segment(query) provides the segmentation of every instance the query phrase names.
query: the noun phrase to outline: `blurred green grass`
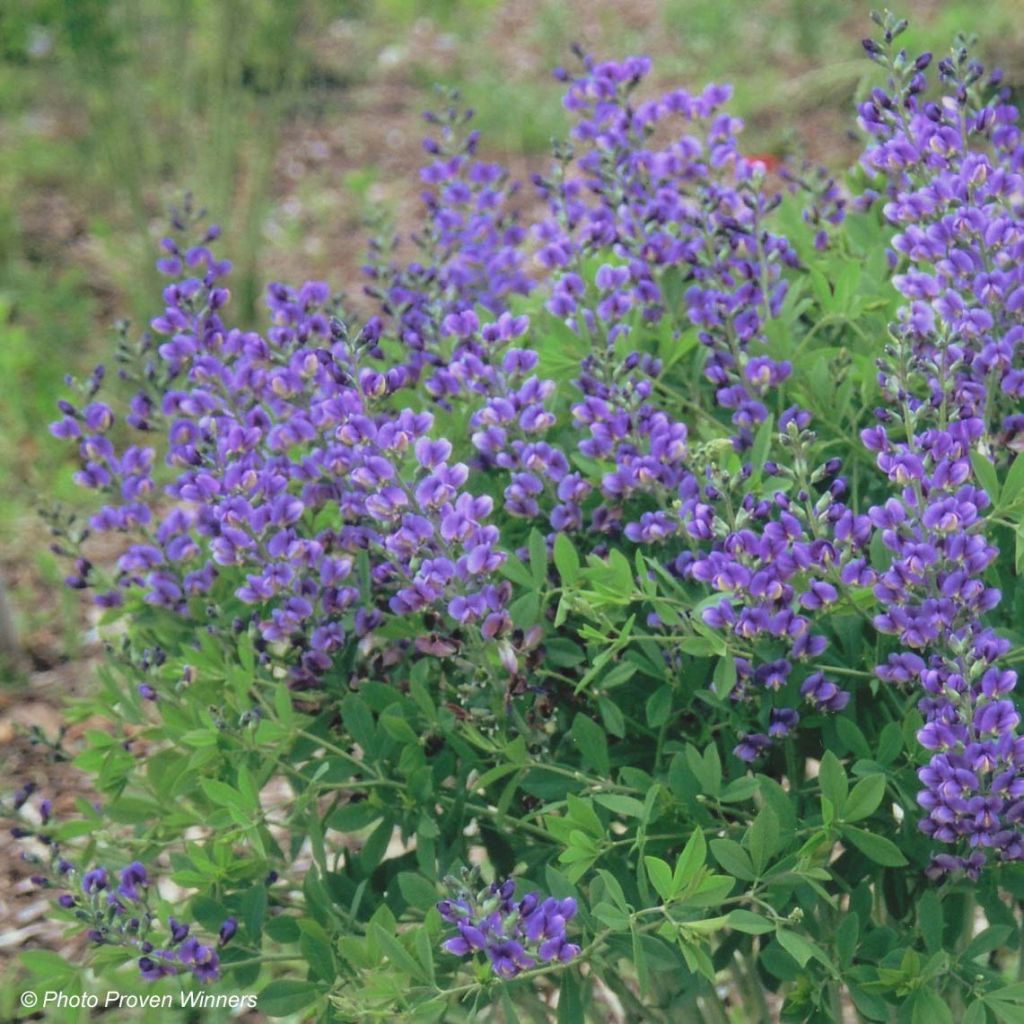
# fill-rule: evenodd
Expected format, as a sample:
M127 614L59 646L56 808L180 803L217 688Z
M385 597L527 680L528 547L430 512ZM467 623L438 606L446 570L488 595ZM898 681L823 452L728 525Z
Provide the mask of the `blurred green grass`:
M0 565L31 557L35 504L53 497L74 502L67 451L45 431L65 373L80 374L113 352L111 324L119 316L144 324L158 310L159 284L150 266L166 208L189 189L225 228L224 251L235 261L234 310L245 321L257 320L262 282L272 272L295 279L321 272L353 293L362 246L358 221L380 198L397 208L399 222L415 200L420 111L430 105L434 83L457 86L478 114L486 148L521 171L542 165L551 140L567 128L550 68L570 60L569 44L578 40L605 57L643 51L656 58L657 82L697 86L711 79L735 82L735 109L747 119L750 151L813 156L841 167L851 156L852 101L873 71L859 50L870 4L854 0L216 0L24 0L0 6L0 367L4 398L0 409ZM899 10L913 19L907 46L945 51L957 32L977 32L981 55L1006 64L1010 82L1020 82L1024 25L1018 0L908 0ZM301 155L332 139L319 163Z

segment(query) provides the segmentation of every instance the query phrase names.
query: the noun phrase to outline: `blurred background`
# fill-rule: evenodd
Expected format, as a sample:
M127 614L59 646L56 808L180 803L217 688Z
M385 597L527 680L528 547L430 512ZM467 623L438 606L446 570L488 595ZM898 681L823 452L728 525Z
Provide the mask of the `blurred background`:
M116 319L144 323L160 309L160 283L151 268L168 210L188 190L225 230L221 252L234 260L233 309L241 323L260 323L262 287L268 280L321 278L357 299L369 216L382 209L400 229L415 225L422 112L432 104L436 84L457 88L477 113L483 151L523 176L546 166L551 140L567 130L551 68L572 62L568 46L577 41L602 58L643 53L655 58L655 85L699 87L709 79L735 83L734 110L747 120L746 152L798 162L806 157L840 171L856 157L854 99L878 79L858 40L873 30L864 0L0 0L0 574L20 649L0 665L0 743L6 747L4 772L19 774L41 746L52 752L61 698L89 681L80 595L65 589L36 508L55 499L75 503L67 447L46 432L65 373L80 374L112 356ZM979 56L1005 70L1009 84L1024 82L1024 21L1021 0L905 0L896 10L911 19L907 48L945 52L958 32L977 34ZM33 917L11 924L0 885L0 955L25 939Z

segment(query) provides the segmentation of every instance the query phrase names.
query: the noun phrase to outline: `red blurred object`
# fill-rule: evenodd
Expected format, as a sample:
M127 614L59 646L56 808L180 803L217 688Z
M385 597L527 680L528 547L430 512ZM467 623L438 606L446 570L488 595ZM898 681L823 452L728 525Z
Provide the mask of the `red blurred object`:
M770 153L751 153L745 155L748 160L762 163L768 173L776 173L783 167L783 160L777 155Z

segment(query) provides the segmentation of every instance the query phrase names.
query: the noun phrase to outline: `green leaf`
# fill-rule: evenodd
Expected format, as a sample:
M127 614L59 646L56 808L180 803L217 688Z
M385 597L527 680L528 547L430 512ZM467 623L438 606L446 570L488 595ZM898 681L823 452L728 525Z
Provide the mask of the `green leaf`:
M529 560L531 577L534 585L539 588L543 586L547 579L548 557L547 544L543 535L535 528L531 530L528 542Z
M32 950L19 953L19 958L24 965L37 976L54 982L58 980L70 979L77 974L77 970L62 957L56 953L44 950Z
M605 778L609 775L610 767L606 736L602 728L581 711L576 715L571 728L571 734L581 754L583 761Z
M666 722L671 714L673 691L669 685L663 685L654 691L648 698L645 705L645 713L647 724L653 728L658 728Z
M378 924L372 923L370 927L370 933L394 967L402 971L411 978L429 984L430 980L423 966L409 953L401 942L389 931Z
M778 820L770 807L764 807L758 814L748 831L745 840L755 872L760 875L771 858L776 853L779 843L779 827Z
M575 972L567 971L562 974L558 1001L557 1024L585 1024L581 984Z
M625 894L619 881L613 874L605 869L599 869L598 874L605 888L607 895L620 910L627 912L629 907L626 901Z
M922 986L915 991L912 1000L911 1024L953 1024L953 1016L948 1004L933 987Z
M246 929L253 937L258 938L261 932L266 917L268 906L268 897L266 887L261 885L252 885L241 897L241 919Z
M274 703L277 716L281 723L289 728L295 721L297 716L292 701L292 692L284 685L278 685L274 693Z
M988 495L994 505L999 501L1000 491L998 477L994 465L985 455L976 450L971 452L970 457L971 464L978 482Z
M518 628L527 629L536 624L540 613L540 598L538 592L535 588L515 599L509 607L509 614L515 624Z
M185 733L179 737L181 742L191 747L198 748L203 748L216 746L219 740L219 733L213 729L196 729ZM85 767L79 763L80 759L76 759L76 764L80 767Z
M730 912L727 918L728 925L735 930L749 934L757 935L764 934L774 931L775 927L768 919L760 915L744 909L737 909Z
M903 741L899 725L895 722L889 722L882 730L877 744L876 757L879 762L888 765L894 761L903 748Z
M843 828L842 833L853 845L872 861L885 867L898 867L905 866L908 862L897 846L889 839L862 829L849 826Z
M646 952L643 942L643 936L634 920L631 924L631 933L633 961L636 971L638 988L641 995L645 995L649 991L651 983L651 974Z
M643 803L636 799L622 794L612 794L600 793L593 796L594 802L615 812L629 817L642 818L645 813L645 808Z
M388 710L381 714L379 720L380 726L391 739L403 745L418 745L419 737L408 721L397 711Z
M634 662L624 661L616 665L601 677L600 684L602 689L609 690L622 685L630 679L638 671L638 667Z
M971 940L961 955L966 960L972 960L982 955L988 954L1006 944L1014 929L1007 925L992 925L982 931ZM1019 991L1020 999L1024 1003L1024 982L1013 987Z
M318 999L321 989L315 984L308 981L281 979L270 983L259 993L258 1004L260 1012L270 1017L282 1017L302 1011Z
M337 974L333 951L327 934L321 925L311 919L303 919L298 922L301 933L300 947L313 975L323 981L332 982Z
M991 1009L998 1019L1005 1024L1024 1024L1024 983L1015 983L986 994L984 998L985 1004Z
M731 694L737 683L737 672L735 659L729 655L725 655L718 660L713 675L715 694L724 699Z
M526 587L532 587L535 585L533 576L520 559L513 554L509 553L500 569L503 575L514 582Z
M412 872L401 872L396 876L400 892L407 903L416 908L424 911L430 909L438 900L438 895L434 884L419 874Z
M668 902L674 894L673 876L672 869L665 861L653 856L645 856L644 862L647 873L654 887L664 902Z
M1002 1024L1024 1024L1024 1008L1016 1004L1007 1003L989 1000L988 1005Z
M848 783L844 768L832 751L826 751L820 762L818 778L822 796L826 797L832 804L836 814L841 816L848 792Z
M803 968L814 954L814 946L800 935L790 930L780 928L775 936L780 944L796 961Z
M474 789L483 790L495 782L516 771L522 769L523 765L506 762L495 765L482 774L476 781Z
M890 1007L881 996L867 991L855 984L847 984L851 1000L858 1011L868 1020L874 1022L891 1022L892 1016Z
M673 887L676 892L682 892L695 877L700 869L705 863L707 850L707 846L702 829L696 828L678 858L673 874Z
M600 818L594 810L590 800L569 793L566 797L568 816L572 823L577 824L587 833L592 836L600 838L604 836L604 828Z
M870 816L880 805L884 797L886 786L886 777L881 774L874 774L865 777L856 783L849 795L842 813L842 820L849 822L854 822Z
M245 805L241 794L232 787L218 780L203 778L200 782L200 786L207 797L214 803L221 806L234 806L243 809Z
M603 902L596 905L591 911L594 917L610 928L616 931L626 931L629 927L629 916L625 911L608 903Z
M962 1024L987 1024L988 1019L984 1003L980 1000L974 1000L967 1008L962 1020Z
M868 758L872 756L872 751L861 729L849 718L841 717L836 720L836 730L840 739L857 757Z
M568 534L564 533L558 533L555 540L553 550L554 561L563 585L569 587L575 583L579 575L580 563L579 556Z
M1024 489L1024 455L1018 455L1011 466L1003 485L1001 493L1001 503L1005 506L1011 505Z
M605 696L598 696L597 701L600 715L608 733L620 738L624 738L626 734L626 726L625 719L617 704Z
M860 918L856 912L847 912L841 921L835 933L835 947L839 964L844 967L852 961L858 942L860 930Z
M721 792L722 780L722 770L721 761L717 746L713 741L704 749L702 773L699 777L704 787L711 796L717 798Z
M744 776L729 783L722 792L718 800L723 803L732 803L745 802L753 798L761 787L757 779L749 776Z
M925 942L925 946L929 953L937 953L942 947L944 918L941 900L935 890L931 889L925 892L918 901L917 912L918 924Z
M774 416L769 414L759 427L750 452L750 463L753 473L748 486L752 488L760 479L761 474L774 434Z
M719 865L732 876L743 881L753 881L756 876L750 857L740 844L732 840L722 838L712 839L709 845L712 853Z
M502 1020L507 1024L523 1024L518 1014L507 987L501 986L498 990L497 1001L500 1003L502 1011Z
M341 701L341 714L344 725L353 738L363 749L367 754L372 756L377 746L377 735L372 714L364 700L354 694L350 694Z

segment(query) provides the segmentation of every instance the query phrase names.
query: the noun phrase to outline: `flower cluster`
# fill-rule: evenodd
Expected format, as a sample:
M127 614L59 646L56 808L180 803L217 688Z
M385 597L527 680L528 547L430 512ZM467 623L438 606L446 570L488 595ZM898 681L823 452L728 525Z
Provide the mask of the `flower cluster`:
M458 934L444 942L444 949L455 956L471 956L484 951L497 977L509 979L540 964L569 962L580 953L580 947L566 939L566 929L578 908L574 899L541 898L538 893L529 893L515 900L516 882L510 879L500 883L495 882L476 897L462 891L455 897L441 901L437 907L443 919L457 929Z
M944 92L938 101L926 101L928 53L911 62L904 54L891 55L889 93L877 88L861 108L861 124L874 137L861 162L873 173L884 175L887 185L886 217L898 230L892 241L892 260L905 263L892 281L907 301L901 313L901 328L912 336L917 349L931 349L931 359L945 359L947 401L984 420L986 431L1011 442L1023 427L1015 406L1024 393L1024 372L1015 366L1015 353L1024 334L1024 275L1016 255L1024 235L1019 224L1022 150L1016 108L1009 104L1006 90L997 90L998 72L988 79L994 95L985 103L978 93L984 70L962 50L937 65Z
M976 876L988 850L1009 861L1024 858L1024 741L1017 732L1021 717L1012 698L1017 673L998 664L1011 647L985 621L1002 596L985 577L998 552L986 533L989 500L971 460L986 461L998 452L998 433L1015 433L1020 416L1007 414L1020 394L1015 354L1024 331L1024 284L1019 265L1019 209L1021 152L1015 112L1002 95L985 104L976 93L984 71L963 49L938 64L943 93L938 101L927 101L929 54L913 60L893 45L903 26L888 18L883 42L869 45L872 55L889 69L889 92L877 88L861 109L861 122L875 139L864 157L865 166L886 176L886 217L899 230L893 240L894 257L907 265L893 280L906 301L890 347L880 362L879 380L888 404L861 437L892 484L893 496L869 512L892 561L879 575L874 592L885 609L873 620L877 630L897 637L902 648L877 669L878 677L892 684L916 683L924 692L919 707L927 720L918 737L931 759L921 771L922 830L959 851L934 858L934 874L962 868Z
M923 686L926 832L1020 856L1014 675L997 664L1007 645L984 621L1000 597L983 576L997 554L985 531L989 502L971 462L1024 446L1024 375L1016 353L1024 336L1021 206L1024 161L1013 108L964 51L937 65L945 95L928 101L929 55L913 60L893 47L900 25L891 18L869 52L889 69L888 91L876 88L859 112L872 141L864 157L891 226L893 282L905 301L876 380L886 403L863 438L890 485L866 513L851 498L842 460L823 456L808 412L785 398L793 368L768 341L787 294L786 270L799 268L795 248L767 224L776 202L760 163L741 154L725 87L636 99L651 66L643 57L602 64L584 56L578 77L561 72L574 131L551 175L535 179L548 210L530 235L510 213L514 189L503 170L476 157L477 139L455 104L432 122L420 262L405 264L378 244L367 270L380 311L351 336L325 283L270 286L270 329L262 333L227 326L229 264L214 256L215 228L190 247L178 236L164 242L165 308L142 347L143 364L125 424L147 442L115 448L126 431L99 396L102 370L83 385L80 403L64 402L53 433L78 445L80 483L110 496L89 527L142 537L119 557L116 579L96 600L110 607L136 591L151 605L198 617L203 607L224 602L294 689L316 688L348 652L383 669L417 657L453 658L465 649L516 677L524 654L540 659L537 625L514 628L511 582L501 574L513 538L532 526L578 536L591 553L628 543L672 570L700 606L696 622L648 609L648 627L670 637L714 630L726 643L728 698L752 711L734 753L753 762L810 716L842 712L852 699L827 654L830 623L840 610L862 612L871 592L882 606L873 627L901 645L877 674L888 682ZM507 307L536 288L562 334L582 346L578 373L567 392L545 373L534 320ZM805 214L822 249L847 207L834 178L816 172L789 177L813 197ZM676 347L699 354L706 385L684 395ZM71 586L92 587L98 572L78 550ZM525 275L529 239L546 281L535 284Z
M168 239L164 273L199 273L179 279L165 290L166 311L151 324L160 341L146 369L143 389L133 398L128 425L153 438L163 435L165 464L173 474L162 490L169 500L155 520L140 496L154 492L155 448L131 446L119 457L109 437L115 418L110 408L94 401L81 410L67 402L53 432L77 439L83 464L79 482L107 493L112 501L89 522L93 531L134 530L145 536L120 556L115 587L99 594L100 604L115 605L131 588L141 588L148 603L187 614L192 600L229 594L249 609L261 644L288 658L293 686L313 686L345 642L347 628L365 641L387 611L404 617L449 608L457 624L479 621L485 638L506 630L505 587L488 582L502 562L496 527L487 523L492 499L465 491L469 467L449 460L453 445L431 435L432 413L394 408L387 400L410 379L407 367L378 370L369 365L378 335L366 329L353 341L332 313L329 289L314 281L297 290L273 284L267 297L274 324L266 336L226 327L219 315L229 298L221 280L229 267L213 257L206 243L186 250ZM354 584L354 564L368 554L373 594L362 594ZM76 584L86 585L85 568Z
M704 584L725 598L704 607L703 622L714 629L728 632L743 654L736 658L736 680L730 696L735 700L749 700L759 693L783 694L798 682L798 694L815 712L834 713L845 708L851 696L820 665L828 642L825 634L815 631L816 620L830 616L848 596L850 588L864 585L867 569L864 549L872 534L868 517L856 514L843 502L847 487L838 458L812 469L810 459L814 438L807 413L791 410L780 419L782 445L789 457L786 465L770 462L764 468L777 489L762 496L748 489L731 518L717 501L731 483L723 479L705 486L683 505L687 531L694 540L711 540L709 547L685 552L675 561L678 573ZM751 762L768 748L773 739L784 738L798 724L799 714L791 707L770 706L764 732L745 735L734 752ZM793 670L806 665L803 675Z
M854 517L840 500L847 488L837 459L817 468L802 464L797 475L773 465L765 476L783 476L776 486L758 487L749 461L730 473L721 473L719 453L691 449L689 424L673 416L681 398L666 381L660 359L638 351L620 355L626 340L667 321L679 344L682 331L695 330L707 353L703 366L718 408L731 411L731 448L741 455L751 451L755 430L769 417L768 400L792 373L790 363L770 356L764 325L779 313L787 288L780 271L798 262L787 239L766 229L765 219L777 201L765 188L762 166L740 154L736 138L741 123L721 111L729 90L712 85L697 97L678 89L654 101L634 102L634 93L650 69L645 59L599 64L584 57L584 73L569 82L565 103L576 119L572 138L581 151L574 176L568 150L551 178L539 181L552 213L537 229L540 262L553 278L548 308L591 343L576 384L585 396L571 408L575 426L588 432L578 443L579 454L599 465L613 465L598 478L602 502L591 512L591 529L644 545L684 542L686 549L673 562L680 575L729 597L704 611L705 624L733 634L737 675L734 698L755 696L746 679L769 680L764 688L777 693L786 686L793 661L810 662L822 653L826 639L811 632L809 612L827 615L870 533L866 519ZM796 725L799 715L791 706L767 709L766 733L751 733L736 750L748 760ZM831 679L813 670L802 679L798 693L816 710L841 711L850 697ZM840 223L844 205L835 181L815 182L817 219ZM808 415L795 407L780 417L778 441L809 448ZM578 527L583 517L575 508L553 524ZM776 647L786 645L754 667L755 647Z
M37 841L47 853L46 860L34 852L24 852L23 857L41 872L32 878L39 886L67 889L55 899L58 907L73 913L74 919L86 928L89 939L95 944L123 947L137 955L140 975L151 982L165 976L188 974L204 984L214 981L220 977L220 962L217 950L227 944L237 933L237 920L229 916L220 927L217 943L204 943L191 934L192 926L171 916L166 919L165 932L150 902L156 886L146 866L135 860L116 873L101 865L86 870L78 867L62 854L60 846L52 837L53 812L52 801L43 799L37 809L38 822L11 830L15 838ZM23 787L14 796L14 809L23 813L31 788Z
M533 285L525 271L522 244L526 232L517 222L512 203L519 186L509 182L508 172L500 165L477 158L479 132L466 130L473 112L461 108L455 94L442 114L427 114L428 122L436 128L436 136L425 138L423 144L432 161L421 169L425 214L423 228L412 239L422 258L404 263L398 258L399 239L374 239L364 271L371 283L364 289L378 303L380 314L371 323L394 334L408 350L407 365L414 380L426 368L446 365L443 349L446 318L482 307L496 316L506 311L510 296L528 294Z
M548 309L599 345L611 345L630 330L635 318L650 325L669 315L679 331L692 324L709 350L704 373L715 386L718 405L732 411L739 444L750 443L750 428L766 419L763 391L780 383L792 370L787 363L774 361L764 350L763 324L778 313L787 292L780 268L797 264L796 254L785 238L767 231L763 221L777 200L764 189L761 165L742 156L736 141L742 122L719 110L730 95L729 88L711 85L698 97L677 89L657 99L634 104L630 99L651 68L645 57L600 64L585 56L582 76L561 75L569 84L564 103L576 120L572 137L581 149L578 177L570 174L565 162L549 180L537 179L552 213L537 228L540 261L554 279ZM601 267L595 278L596 303L586 302L585 263L596 255L614 253L618 263ZM670 293L682 286L681 302Z
M814 247L820 251L830 248L833 230L845 220L848 201L835 177L829 174L827 168L805 165L800 172L787 168L782 168L782 174L793 192L802 192L806 200L802 215L805 222L815 228Z

